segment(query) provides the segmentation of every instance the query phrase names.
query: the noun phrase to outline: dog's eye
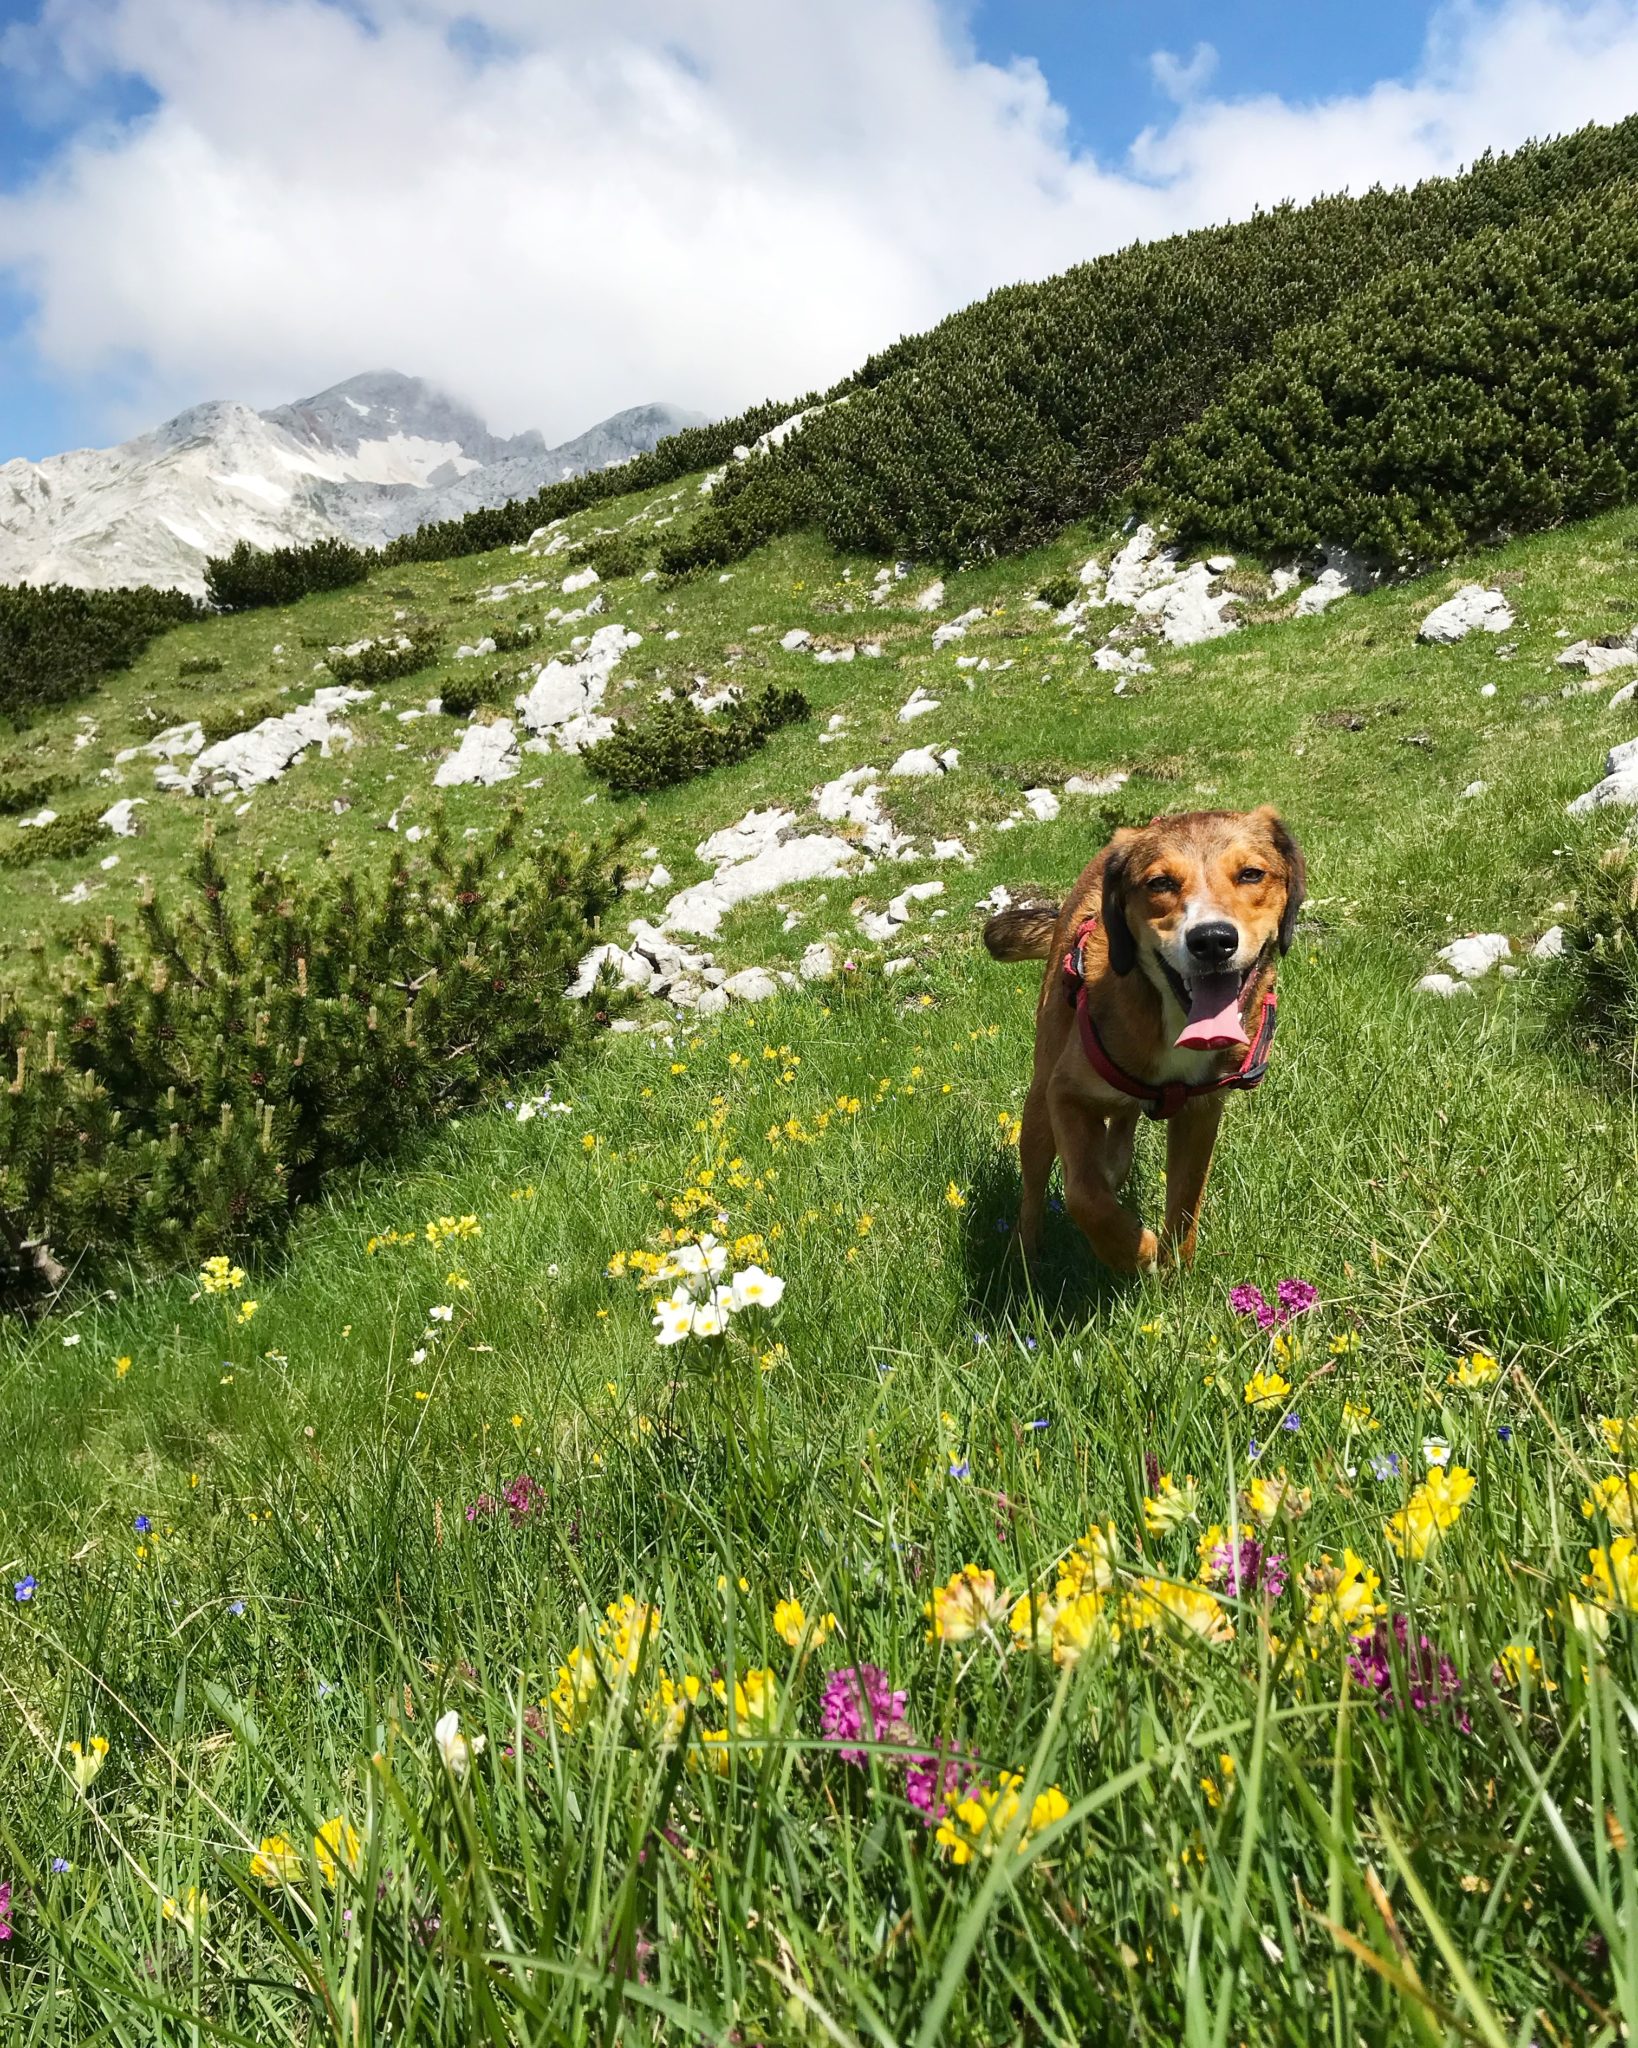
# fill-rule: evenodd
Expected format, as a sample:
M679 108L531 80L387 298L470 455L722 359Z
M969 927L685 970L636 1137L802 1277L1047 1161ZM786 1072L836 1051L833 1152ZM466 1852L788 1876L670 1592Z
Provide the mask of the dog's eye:
M1179 885L1175 878L1165 874L1148 877L1144 885L1151 895L1158 897L1165 895L1178 893Z
M1253 886L1260 883L1266 879L1266 871L1253 866L1248 866L1240 871L1236 878L1238 885Z

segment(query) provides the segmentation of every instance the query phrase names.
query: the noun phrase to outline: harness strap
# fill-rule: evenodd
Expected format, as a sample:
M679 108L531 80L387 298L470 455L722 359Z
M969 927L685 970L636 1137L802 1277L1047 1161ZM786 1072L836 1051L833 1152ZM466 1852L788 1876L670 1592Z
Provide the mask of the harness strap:
M1091 1015L1084 971L1084 945L1098 922L1094 914L1083 921L1063 962L1066 998L1074 1004L1083 1052L1097 1073L1116 1090L1143 1103L1147 1116L1162 1121L1173 1117L1192 1099L1226 1089L1254 1090L1266 1075L1277 1019L1277 993L1271 987L1262 998L1256 1027L1241 1066L1230 1073L1199 1083L1176 1081L1155 1085L1133 1076L1117 1065L1103 1045Z

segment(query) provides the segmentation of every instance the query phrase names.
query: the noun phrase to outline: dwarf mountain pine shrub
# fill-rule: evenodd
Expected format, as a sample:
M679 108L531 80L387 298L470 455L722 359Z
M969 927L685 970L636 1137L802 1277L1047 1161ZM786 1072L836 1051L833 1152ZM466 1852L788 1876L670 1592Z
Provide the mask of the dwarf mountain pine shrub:
M94 592L50 584L42 587L0 586L0 713L19 723L40 709L68 702L93 690L105 675L130 667L155 637L201 615L201 607L187 594L138 587Z
M64 786L66 778L59 773L51 771L26 771L0 778L0 815L11 815L37 809Z
M1153 449L1197 419L1283 335L1409 263L1432 262L1484 231L1541 219L1638 174L1638 118L1477 162L1466 173L1404 190L1324 198L1304 207L1282 206L1245 222L1134 246L1040 283L1007 287L865 364L845 404L831 403L773 453L731 466L698 518L661 542L660 567L675 574L727 562L791 527L817 526L837 549L963 562L1040 544L1068 522L1102 510L1131 490Z
M414 674L438 662L441 650L438 634L429 626L420 626L395 641L377 640L353 655L338 648L326 651L325 664L335 684L353 687L374 686Z
M205 569L209 602L219 610L233 611L291 603L310 593L358 584L367 578L373 557L337 538L329 537L309 545L263 550L241 540L226 557L208 559Z
M91 805L62 813L43 826L20 827L0 841L0 868L20 870L48 860L75 858L87 852L105 837L107 828L101 824L98 805Z
M1036 593L1038 599L1055 610L1062 610L1082 595L1082 586L1075 576L1066 574L1052 579L1040 586Z
M260 698L224 700L204 707L196 714L203 736L204 745L209 746L251 729L265 720L279 715L290 707L288 702L273 695Z
M565 983L617 887L616 841L531 846L517 809L487 841L451 842L441 821L414 858L397 846L373 873L326 872L311 882L266 869L235 885L208 832L187 873L188 903L169 908L148 894L135 933L104 932L2 999L0 1054L14 1079L0 1094L0 1260L14 1285L28 1286L54 1262L89 1269L114 1258L164 1266L265 1242L336 1169L385 1155L425 1126L477 1100L490 1082L544 1065L589 1029L584 1006L564 1000Z
M639 574L644 567L645 549L633 535L622 533L597 538L586 551L586 557L603 580L610 581Z
M1599 857L1583 859L1574 877L1576 910L1566 924L1565 984L1570 1027L1585 1034L1600 1050L1614 1054L1629 1072L1638 1056L1638 851L1620 842Z
M768 685L720 710L706 715L686 699L657 704L642 720L623 725L580 756L589 773L618 796L646 794L675 785L742 759L763 746L777 729L810 716L812 706L798 688Z
M1437 557L1469 539L1557 523L1620 503L1638 493L1638 332L1628 312L1638 296L1638 187L1629 186L1553 217L1482 232L1438 262L1411 266L1379 281L1322 322L1294 332L1236 380L1200 421L1155 454L1147 483L1154 504L1166 506L1186 540L1206 536L1274 552L1337 542L1392 561Z
M217 674L223 671L225 664L221 657L198 656L186 658L179 663L176 676L181 680Z

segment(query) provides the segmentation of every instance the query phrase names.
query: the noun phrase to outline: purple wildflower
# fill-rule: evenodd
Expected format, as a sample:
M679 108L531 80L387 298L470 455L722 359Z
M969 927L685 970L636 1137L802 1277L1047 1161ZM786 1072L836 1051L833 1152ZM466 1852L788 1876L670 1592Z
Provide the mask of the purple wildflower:
M31 1601L34 1595L38 1581L32 1573L14 1583L14 1600L19 1603Z
M151 1520L148 1515L140 1513L133 1517L132 1527L136 1533L147 1533L151 1528Z
M53 1874L64 1874L70 1871L72 1866L68 1859L58 1856L51 1860L50 1869Z
M930 1827L939 1824L949 1804L959 1801L973 1781L970 1757L959 1746L941 1741L937 1752L920 1754L910 1759L905 1774L905 1796Z
M1382 1716L1407 1705L1416 1712L1438 1714L1451 1705L1458 1726L1466 1733L1471 1727L1466 1711L1455 1705L1463 1688L1452 1663L1421 1633L1412 1647L1407 1618L1402 1614L1392 1617L1393 1642L1380 1624L1370 1637L1357 1639L1349 1657L1349 1672L1362 1689L1376 1694ZM1393 1646L1397 1645L1406 1694L1399 1693Z
M491 1495L484 1492L465 1508L465 1517L469 1523L490 1517L496 1512L497 1504Z
M1288 1411L1282 1419L1281 1428L1286 1431L1293 1433L1299 1431L1301 1426L1300 1416L1296 1411Z
M1274 1321L1274 1314L1260 1290L1252 1284L1239 1284L1230 1291L1228 1298L1230 1308L1236 1315L1256 1317L1259 1327L1267 1327Z
M548 1501L547 1491L526 1472L519 1475L505 1491L503 1497L513 1526L518 1527L535 1514L545 1511Z
M970 1461L963 1459L951 1463L948 1474L950 1478L959 1480L969 1478L971 1470Z
M1306 1313L1314 1307L1318 1300L1318 1289L1310 1282L1298 1279L1285 1279L1278 1283L1277 1294L1282 1320Z
M1245 1539L1236 1547L1224 1542L1214 1547L1210 1560L1210 1572L1232 1596L1259 1595L1275 1601L1284 1591L1289 1577L1286 1554L1269 1552L1257 1540Z
M826 1740L838 1743L855 1742L862 1737L866 1740L899 1743L911 1735L905 1716L907 1692L892 1689L886 1673L878 1667L868 1664L834 1670L826 1680L821 1701L821 1724ZM866 1760L865 1752L856 1747L844 1747L839 1751L844 1762L862 1767Z
M13 1928L11 1920L11 1904L12 1888L9 1880L0 1884L0 1941L11 1940L13 1933Z
M1373 1455L1370 1462L1373 1477L1380 1483L1385 1483L1397 1477L1400 1471L1401 1460L1398 1452L1390 1452L1380 1455Z

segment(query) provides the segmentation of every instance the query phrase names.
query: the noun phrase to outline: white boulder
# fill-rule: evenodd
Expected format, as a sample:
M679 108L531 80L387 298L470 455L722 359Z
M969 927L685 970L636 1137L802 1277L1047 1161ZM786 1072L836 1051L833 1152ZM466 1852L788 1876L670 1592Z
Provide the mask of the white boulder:
M1499 933L1467 935L1438 950L1436 956L1460 981L1471 982L1485 978L1499 963L1511 957L1511 946L1507 937Z
M919 684L897 713L897 722L907 724L919 717L937 710L940 706L939 700L932 699Z
M1470 582L1460 588L1454 596L1438 606L1425 617L1419 629L1418 638L1428 644L1451 644L1465 637L1474 629L1496 634L1510 629L1516 620L1503 592Z
M781 637L780 646L785 652L795 652L806 648L811 644L812 634L806 628L792 628Z
M146 804L147 799L137 797L120 799L101 815L99 822L112 833L120 837L135 837L138 830L138 822L134 816L135 807Z
M954 748L939 750L930 747L906 749L896 760L888 772L891 777L913 778L938 776L951 772L959 766L959 750Z
M1024 792L1024 802L1028 811L1039 822L1050 822L1059 816L1061 807L1058 797L1051 791L1043 787L1037 787Z
M564 577L561 583L561 589L564 594L574 594L594 586L601 580L595 568L589 565Z
M490 786L516 776L521 765L517 736L512 722L504 717L486 725L471 725L466 728L456 751L439 764L434 776L434 785L439 788L467 785Z
M752 966L729 975L723 986L726 994L734 1000L750 1003L765 1001L779 993L779 985L767 968Z
M1471 998L1474 992L1470 984L1444 973L1430 973L1419 980L1415 986L1418 992L1447 1000L1462 997Z

